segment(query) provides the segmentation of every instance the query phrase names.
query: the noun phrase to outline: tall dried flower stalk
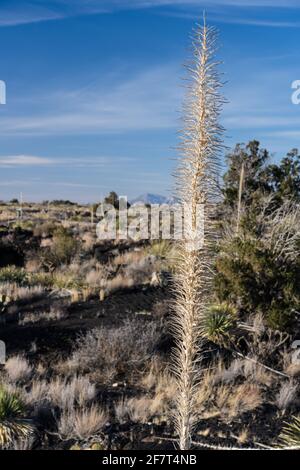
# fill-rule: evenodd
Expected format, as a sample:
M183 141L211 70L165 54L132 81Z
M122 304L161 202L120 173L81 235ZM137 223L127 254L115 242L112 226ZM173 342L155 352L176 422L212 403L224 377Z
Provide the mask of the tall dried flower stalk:
M191 445L191 437L197 416L195 398L195 391L200 379L200 365L201 319L208 305L211 290L212 272L212 253L216 237L216 231L214 215L216 201L219 194L218 185L219 159L222 148L222 128L219 123L219 117L224 100L220 93L221 84L217 70L218 63L215 59L217 40L216 30L206 25L204 19L204 25L196 28L192 43L192 62L186 65L188 73L187 95L184 105L184 128L181 136L180 151L182 156L176 174L177 194L185 210L184 237L178 244L177 273L174 286L175 296L174 314L172 324L175 340L173 368L177 379L177 391L175 417L175 423L179 438L180 449L189 449ZM201 244L201 230L197 233L199 227L204 221L204 236ZM199 221L199 213L203 219Z

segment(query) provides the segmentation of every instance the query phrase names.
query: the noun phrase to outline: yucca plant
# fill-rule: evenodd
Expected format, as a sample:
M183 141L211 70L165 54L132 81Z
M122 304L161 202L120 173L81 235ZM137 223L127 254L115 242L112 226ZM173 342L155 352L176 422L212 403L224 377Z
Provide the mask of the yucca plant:
M24 405L21 399L16 393L12 393L6 390L4 387L0 386L0 448L5 448L14 441L28 437L32 430L32 426L26 422L22 417L24 414Z
M215 343L222 345L226 345L231 340L232 336L232 330L235 325L236 316L236 312L235 308L225 303L218 304L214 304L208 308L207 312L205 313L201 322L202 336Z
M5 311L10 299L9 298L6 294L0 294L0 314L5 312Z
M219 124L219 115L224 101L219 91L221 84L217 71L215 56L217 37L215 29L207 26L204 19L204 24L195 31L192 44L192 62L187 65L188 77L188 90L184 110L184 126L180 148L182 156L177 172L177 196L184 210L184 236L182 241L178 242L178 254L174 289L175 293L175 304L173 320L173 330L176 343L173 366L177 381L177 388L175 412L175 424L179 437L180 450L190 449L193 428L197 418L196 389L200 379L199 367L202 330L201 322L210 302L210 294L212 286L212 268L216 234L216 220L215 213L216 201L219 196L218 181L220 152L222 148L222 128Z
M286 423L286 425L283 429L279 437L280 442L281 446L286 447L292 447L299 448L300 450L300 417L294 417L296 416L292 417L292 421L290 423Z

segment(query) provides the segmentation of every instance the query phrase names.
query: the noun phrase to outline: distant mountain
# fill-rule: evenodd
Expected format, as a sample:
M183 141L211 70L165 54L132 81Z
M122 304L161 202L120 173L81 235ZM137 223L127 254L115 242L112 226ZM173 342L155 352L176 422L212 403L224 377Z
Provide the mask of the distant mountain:
M171 205L175 203L176 203L176 198L172 197L168 197L155 194L147 193L145 193L130 201L131 206L132 205L143 204L167 204Z

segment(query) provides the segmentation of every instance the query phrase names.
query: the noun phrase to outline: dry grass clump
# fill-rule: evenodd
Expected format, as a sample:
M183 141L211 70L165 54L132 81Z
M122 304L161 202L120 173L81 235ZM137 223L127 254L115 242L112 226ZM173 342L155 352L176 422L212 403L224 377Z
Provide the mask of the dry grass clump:
M77 409L68 409L62 413L57 423L58 432L61 439L65 440L72 439L78 439L82 441L96 437L103 429L109 420L107 414L99 405L93 405L89 408Z
M76 405L81 406L90 401L94 399L96 395L96 390L95 386L88 377L80 376L74 376L69 380L58 377L50 381L49 384L48 396L51 402L62 409L68 409L72 408Z
M115 404L115 412L118 422L123 423L129 420L133 422L146 423L153 420L154 418L158 418L164 421L168 420L167 414L170 408L174 395L176 392L176 385L173 377L166 373L157 376L153 375L153 369L151 369L149 373L142 382L147 389L152 390L151 394L139 397L123 399ZM156 382L154 383L155 378L156 378Z
M52 307L48 310L50 311L25 313L19 321L19 325L24 325L32 323L36 323L42 321L59 321L63 319L67 316L66 312L58 308Z
M215 388L212 397L212 407L210 411L220 416L225 421L230 421L246 412L253 411L262 405L263 399L260 387L256 384L246 382L238 386L222 384Z
M11 356L6 362L5 366L5 370L10 381L14 383L23 381L28 380L31 375L32 375L33 369L27 360L27 359L19 355L15 356Z
M261 406L263 402L263 398L262 394L261 389L257 384L247 383L242 384L235 389L234 389L228 402L229 406L229 416L232 417L238 416L246 412L254 410Z
M262 366L261 365L256 363L249 360L245 360L243 365L243 369L244 377L248 379L249 381L263 385L267 387L269 387L273 384L274 380L274 375Z
M86 274L85 280L88 285L95 288L97 287L101 287L106 285L107 278L107 274L104 269L98 269L100 268L96 269L93 269Z
M218 416L222 419L229 422L246 412L254 410L261 406L264 400L260 384L251 381L247 379L242 383L237 382L236 379L240 380L243 376L243 362L238 360L233 362L230 367L226 369L221 361L213 367L207 370L203 373L198 387L196 393L196 402L199 415L202 413L207 417Z
M163 365L157 359L152 361L151 367L148 372L141 381L141 385L147 390L147 395L131 398L125 398L119 401L115 405L115 413L117 421L122 424L130 421L138 423L147 423L151 421L158 423L169 421L169 412L173 405L174 394L176 394L176 381L167 371Z
M118 402L115 406L115 414L118 422L121 424L125 423L129 421L142 423L146 423L150 421L150 418L153 414L153 400L149 397L143 396L138 398L134 398L124 399Z
M279 391L276 397L276 398L275 402L277 406L283 413L289 408L293 406L296 402L298 398L298 390L299 388L297 383L291 380L291 381L286 382L282 383Z
M216 384L220 382L231 383L235 381L239 377L244 375L244 361L237 359L233 360L230 365L226 367L223 361L220 359L217 364L214 370L214 375L213 382Z
M143 257L144 259L145 254L144 252L140 250L141 251L128 251L118 255L113 259L113 264L117 266L125 266L140 262Z
M105 291L108 293L112 293L121 289L132 288L135 284L135 283L134 279L130 277L123 274L119 274L114 277L114 278L109 280L106 282Z
M7 296L10 300L15 301L29 301L34 299L39 298L45 295L45 289L42 285L24 286L20 286L16 283L12 283L6 282L8 283L1 283L0 289L0 293Z
M146 323L141 327L140 323L136 320L126 321L123 326L116 328L111 328L103 327L95 329L79 337L77 341L77 346L70 359L65 363L59 366L67 373L70 371L89 372L97 376L97 380L101 382L109 382L118 374L127 373L131 369L132 371L141 366L150 358L159 337L159 333L157 325L152 322Z
M30 388L24 396L27 404L35 407L47 402L53 407L57 407L63 410L70 410L77 406L81 407L87 403L91 402L96 396L96 387L90 380L88 377L80 376L74 376L69 379L60 377L57 376L49 381L45 380L34 380L32 383Z

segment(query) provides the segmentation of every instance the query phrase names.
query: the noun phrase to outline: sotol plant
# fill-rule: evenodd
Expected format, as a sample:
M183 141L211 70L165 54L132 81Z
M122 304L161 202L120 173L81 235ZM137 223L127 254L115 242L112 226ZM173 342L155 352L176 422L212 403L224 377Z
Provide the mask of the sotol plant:
M292 416L292 420L290 423L286 423L286 425L283 429L281 434L280 435L280 442L283 447L293 447L299 449L300 447L300 417L298 417L294 416L293 418Z
M176 342L173 366L177 381L177 392L175 418L175 423L179 438L180 449L189 449L191 445L191 437L197 416L195 398L195 393L199 380L199 366L201 335L201 320L208 308L212 279L212 256L216 232L214 218L215 203L219 193L218 188L219 158L222 147L222 128L219 124L219 115L224 101L220 93L221 84L217 70L215 55L217 40L216 30L206 25L204 20L204 25L196 29L192 44L192 63L186 66L189 75L187 96L184 108L184 126L180 148L182 156L177 172L177 194L185 211L185 231L183 241L179 242L175 286L175 310L173 318L173 329ZM204 235L201 246L197 234L199 212L204 223ZM198 210L201 206L205 211Z
M25 421L22 417L24 413L24 407L23 403L17 394L8 392L1 385L0 390L0 449L5 447L13 442L13 441L28 437L33 430L32 426Z

